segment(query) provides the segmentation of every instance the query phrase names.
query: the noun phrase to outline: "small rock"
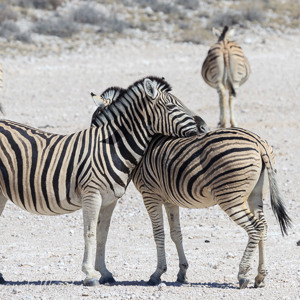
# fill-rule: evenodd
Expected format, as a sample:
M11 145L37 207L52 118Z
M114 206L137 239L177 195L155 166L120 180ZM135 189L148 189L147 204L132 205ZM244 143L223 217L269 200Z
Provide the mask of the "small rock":
M17 294L21 292L21 291L15 288L12 290L13 295L14 294Z
M297 243L297 246L300 246L300 239Z
M226 252L226 258L234 258L235 256L235 255L229 252Z
M210 243L210 241L209 240L205 240L205 243Z
M160 283L158 286L158 290L161 291L165 288L163 287L166 287L166 284L164 283Z

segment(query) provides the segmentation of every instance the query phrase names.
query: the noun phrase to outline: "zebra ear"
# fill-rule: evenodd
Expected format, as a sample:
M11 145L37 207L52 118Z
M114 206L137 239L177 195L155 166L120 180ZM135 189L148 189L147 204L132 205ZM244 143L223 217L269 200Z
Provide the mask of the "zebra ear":
M220 37L221 33L219 30L213 27L212 30L213 34L218 38Z
M228 31L230 32L227 33L228 38L230 38L234 36L235 30L236 29L232 29Z
M155 82L150 80L149 78L145 78L143 83L146 94L153 100L156 98L158 93L157 92L157 86Z
M109 104L109 100L107 100L91 92L91 95L96 106L101 107L99 108L103 108Z

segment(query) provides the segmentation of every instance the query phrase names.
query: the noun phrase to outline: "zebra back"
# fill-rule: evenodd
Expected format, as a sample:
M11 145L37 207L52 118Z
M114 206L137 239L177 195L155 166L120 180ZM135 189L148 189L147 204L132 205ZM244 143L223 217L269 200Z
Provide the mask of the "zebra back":
M212 45L209 50L206 58L203 64L201 73L204 80L207 84L214 88L220 83L229 88L231 88L234 96L235 96L237 88L244 83L248 79L250 72L250 65L242 50L241 46L235 42L229 40L230 35L233 34L233 30L229 31L226 25L221 33L214 28L214 32L218 37L218 42Z

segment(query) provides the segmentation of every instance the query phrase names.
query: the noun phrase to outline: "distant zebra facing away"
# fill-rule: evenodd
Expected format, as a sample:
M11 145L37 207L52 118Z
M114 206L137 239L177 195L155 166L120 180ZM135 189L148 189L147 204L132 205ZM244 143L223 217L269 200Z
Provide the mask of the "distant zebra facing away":
M82 269L86 276L84 285L99 285L99 270L101 274L100 283L113 282L114 278L105 266L105 247L111 216L118 198L122 196L131 178L132 171L137 165L155 134L161 134L177 136L189 136L198 134L198 129L194 119L194 114L190 111L174 96L170 93L171 87L166 81L156 77L148 77L136 82L127 89L121 91L110 105L97 109L93 116L93 127L70 135L62 135L47 133L25 125L6 120L0 121L0 216L8 199L18 206L30 212L43 215L59 215L73 212L82 208L83 212L85 248ZM95 100L97 104L102 105L101 98ZM0 275L0 283L5 281ZM96 246L96 258L93 250Z
M234 116L234 97L236 97L238 89L248 78L250 73L250 67L248 61L239 45L235 42L229 40L230 36L234 34L234 29L228 30L228 26L225 26L222 33L213 28L213 32L218 38L218 42L211 46L208 52L208 54L202 66L202 76L205 82L210 86L216 89L219 95L220 116L219 127L226 127L226 88L229 92L229 101L230 121L231 127L236 127L237 123Z
M249 238L247 246L239 266L238 278L240 288L245 288L249 281L247 274L250 268L255 249L259 246L259 259L258 274L255 279L255 287L262 287L267 273L265 258L265 243L267 235L267 224L264 217L263 208L263 200L266 195L267 188L265 175L268 174L272 209L280 225L282 234L286 234L291 222L279 193L275 179L273 151L266 141L262 139L255 134L243 129L234 128L230 129L221 129L204 134L198 137L182 138L177 138L158 136L151 143L140 163L133 173L133 182L142 195L151 220L157 249L157 270L151 275L149 284L159 284L161 275L167 270L165 253L162 204L165 208L170 226L171 237L176 246L179 258L179 272L176 279L180 282L185 282L188 265L183 248L179 217L179 207L190 208L205 208L218 204L235 223L245 229Z

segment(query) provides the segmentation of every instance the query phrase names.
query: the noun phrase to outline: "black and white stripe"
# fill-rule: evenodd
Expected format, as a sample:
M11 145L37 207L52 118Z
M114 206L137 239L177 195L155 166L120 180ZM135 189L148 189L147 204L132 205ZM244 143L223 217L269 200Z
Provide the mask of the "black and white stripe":
M264 243L266 239L267 226L263 212L263 199L265 195L265 173L268 174L270 186L271 202L274 213L278 220L283 234L286 234L291 222L278 191L273 167L274 163L274 157L272 149L265 140L246 130L238 128L232 129L220 129L197 137L185 138L178 138L159 136L153 140L140 163L133 174L133 182L143 196L144 202L152 222L155 241L157 246L158 260L158 267L150 279L150 284L156 284L160 281L160 277L166 270L166 263L164 245L164 237L162 207L164 204L169 220L171 236L177 247L180 262L179 281L185 281L188 264L184 254L179 219L179 207L192 208L204 208L218 204L236 224L245 229L249 237L249 241L240 264L238 278L241 289L246 287L249 281L246 274L250 267L254 251L259 245L259 261L258 274L255 280L255 286L263 286L265 277L267 273L264 258Z
M5 120L0 121L0 215L8 198L18 206L32 213L47 215L55 215L69 213L83 208L85 248L83 264L83 270L86 275L85 284L93 285L98 283L98 275L96 270L101 272L101 282L114 281L112 276L105 266L105 246L111 215L118 198L123 195L131 177L132 170L136 167L149 143L155 134L159 133L167 135L182 136L196 135L198 131L193 115L176 97L169 93L170 87L166 81L155 77L149 77L138 81L125 90L120 90L110 105L106 102L103 106L98 108L94 114L91 128L69 135L62 135L47 133L22 124ZM96 265L93 250L97 235L97 242ZM100 105L103 98L94 99Z
M206 58L202 66L202 77L207 84L216 89L219 95L220 115L219 127L226 127L226 114L225 110L226 106L226 96L225 89L229 90L230 123L232 127L236 127L237 123L234 116L234 101L233 97L236 97L238 89L248 78L250 73L250 68L249 63L240 46L236 42L228 40L235 30L229 30L227 26L225 26L222 33L214 28L213 31L218 38L218 42L211 46L209 50Z

